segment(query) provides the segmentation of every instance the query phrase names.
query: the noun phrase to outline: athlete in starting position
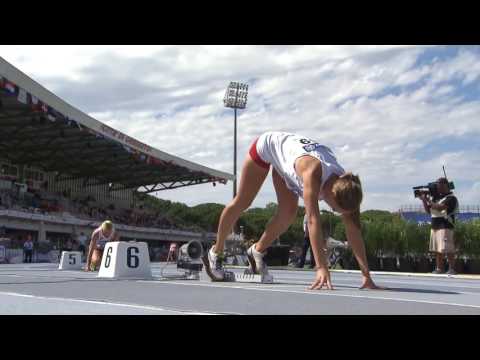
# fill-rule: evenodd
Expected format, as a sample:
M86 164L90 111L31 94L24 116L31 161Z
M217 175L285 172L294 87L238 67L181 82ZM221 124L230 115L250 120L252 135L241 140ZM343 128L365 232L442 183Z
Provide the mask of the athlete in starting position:
M243 167L237 195L223 211L220 218L215 245L209 250L205 263L207 274L215 281L224 281L223 253L225 240L241 213L251 205L269 172L270 165L273 165L272 176L278 202L277 212L267 225L259 241L246 250L251 269L255 273L260 274L269 272L263 260L264 253L274 240L287 230L296 217L299 196L304 199L311 244L317 266L316 279L309 289L321 289L325 284L328 289L332 289L328 265L324 251L325 243L322 232L319 205L319 201L323 200L336 212L340 213L345 226L347 239L356 257L363 276L361 288L380 289L371 278L366 257L365 247L360 233L360 206L363 195L359 178L351 173L347 173L338 163L331 149L303 136L282 132L265 132L253 143Z
M90 243L89 248L86 264L85 271L95 271L99 268L102 258L104 249L107 242L114 241L119 241L119 235L115 230L112 222L108 220L102 223L100 227L93 231Z

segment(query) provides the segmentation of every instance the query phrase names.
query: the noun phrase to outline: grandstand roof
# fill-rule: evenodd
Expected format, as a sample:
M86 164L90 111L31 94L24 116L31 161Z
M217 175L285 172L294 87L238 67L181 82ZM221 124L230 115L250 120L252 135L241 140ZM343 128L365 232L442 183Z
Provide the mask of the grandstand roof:
M86 179L86 185L115 184L112 191L130 188L142 188L146 192L151 192L204 183L215 182L225 183L234 179L233 175L202 166L156 149L102 123L68 104L0 57L0 155L16 164L22 164L39 167L47 171L57 172L57 181L78 178Z

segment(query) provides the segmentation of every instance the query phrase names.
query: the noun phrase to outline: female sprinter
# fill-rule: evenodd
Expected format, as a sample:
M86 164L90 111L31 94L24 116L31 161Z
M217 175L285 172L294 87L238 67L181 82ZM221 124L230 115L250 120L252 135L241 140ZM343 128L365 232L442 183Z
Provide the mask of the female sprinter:
M102 258L104 249L107 242L114 241L119 241L119 235L115 230L112 222L108 220L102 223L100 227L95 230L92 234L86 264L85 271L95 271L99 268Z
M338 163L333 153L329 148L303 136L282 132L265 132L252 145L242 170L238 193L229 205L222 212L219 223L216 244L209 250L205 260L205 266L207 273L213 281L224 281L223 254L225 240L241 213L249 207L262 185L272 164L272 176L278 202L277 212L267 225L259 241L246 250L251 269L255 273L267 273L267 268L263 260L264 253L274 240L287 230L296 217L299 196L304 199L311 244L317 266L316 279L309 289L321 289L325 284L328 289L332 289L331 281L325 254L322 248L326 248L322 232L319 207L319 201L323 200L336 212L340 213L346 229L346 235L360 267L363 277L361 288L379 289L371 278L367 262L365 249L360 230L360 206L363 196L359 177L346 172Z

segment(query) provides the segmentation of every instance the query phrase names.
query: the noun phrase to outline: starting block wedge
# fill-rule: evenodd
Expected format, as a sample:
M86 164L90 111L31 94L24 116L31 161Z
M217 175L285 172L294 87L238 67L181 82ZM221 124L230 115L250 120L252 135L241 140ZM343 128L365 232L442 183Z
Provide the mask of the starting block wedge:
M243 273L235 273L229 271L225 272L225 282L233 282L254 283L266 283L270 284L273 283L273 276L269 274L252 274L248 269Z

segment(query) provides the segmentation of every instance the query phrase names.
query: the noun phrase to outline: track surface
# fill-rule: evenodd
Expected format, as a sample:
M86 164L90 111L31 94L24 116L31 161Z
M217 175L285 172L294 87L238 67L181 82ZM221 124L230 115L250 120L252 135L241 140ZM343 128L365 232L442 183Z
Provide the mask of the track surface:
M310 291L306 289L315 276L312 271L271 270L275 280L275 284L221 283L212 283L203 272L200 281L188 280L160 280L160 270L163 264L152 263L153 280L109 280L97 278L97 273L87 273L80 271L59 271L56 264L34 264L0 265L0 314L141 314L150 315L169 314L173 315L190 314L302 314L339 315L366 314L443 314L451 315L480 314L480 280L438 277L406 276L373 274L375 281L380 285L390 287L388 291L359 290L361 278L359 273L331 272L335 290ZM165 274L178 274L174 265L165 269Z

